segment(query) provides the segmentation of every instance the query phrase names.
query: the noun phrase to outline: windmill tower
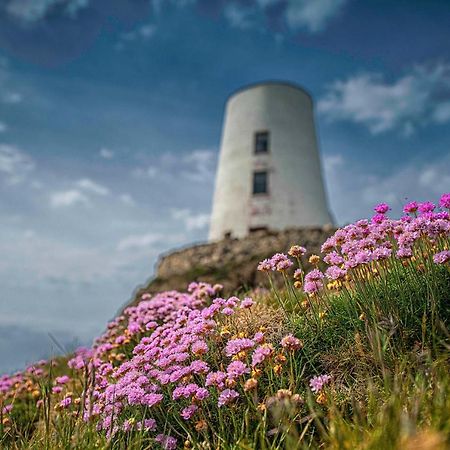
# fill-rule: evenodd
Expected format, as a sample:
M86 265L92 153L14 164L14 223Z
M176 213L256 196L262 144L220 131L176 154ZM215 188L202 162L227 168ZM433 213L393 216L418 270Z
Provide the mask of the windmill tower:
M265 82L246 87L232 94L227 100L219 161L217 172L209 237L210 242L229 236L241 238L253 231L261 229L278 230L293 228L321 226L332 223L332 218L328 208L322 175L313 114L313 103L309 94L298 86L281 82Z

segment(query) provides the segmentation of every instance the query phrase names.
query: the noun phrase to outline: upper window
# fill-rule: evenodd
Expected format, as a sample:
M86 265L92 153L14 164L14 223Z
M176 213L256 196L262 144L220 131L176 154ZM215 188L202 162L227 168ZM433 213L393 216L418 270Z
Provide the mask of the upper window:
M254 153L257 154L265 153L269 152L269 132L267 131L263 131L259 132L255 132L255 142Z
M268 193L268 173L265 171L258 171L253 173L253 194L264 194Z

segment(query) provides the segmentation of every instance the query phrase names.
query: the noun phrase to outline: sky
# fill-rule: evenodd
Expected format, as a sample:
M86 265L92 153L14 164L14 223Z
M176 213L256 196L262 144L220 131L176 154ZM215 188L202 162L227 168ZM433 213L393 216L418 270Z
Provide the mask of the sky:
M0 0L0 372L18 369L37 359L90 341L153 273L158 256L179 247L206 240L225 100L230 93L245 84L267 80L282 80L300 84L314 97L317 130L331 210L339 224L370 215L373 205L383 200L391 204L395 215L405 198L412 200L435 200L450 187L450 2L433 0L112 0Z

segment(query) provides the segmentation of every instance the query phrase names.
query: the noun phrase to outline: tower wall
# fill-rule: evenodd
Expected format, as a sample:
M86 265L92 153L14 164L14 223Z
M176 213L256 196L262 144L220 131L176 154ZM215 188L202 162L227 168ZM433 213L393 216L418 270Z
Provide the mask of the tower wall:
M293 85L278 83L265 83L251 86L232 95L227 101L222 136L221 147L217 172L209 239L212 241L221 239L227 234L236 237L243 237L254 229L265 228L278 230L295 227L320 226L333 223L328 208L324 187L313 116L313 106L311 98L305 91ZM253 173L262 171L268 173L268 192L264 194L253 194ZM255 132L269 132L269 149L267 153L255 154Z

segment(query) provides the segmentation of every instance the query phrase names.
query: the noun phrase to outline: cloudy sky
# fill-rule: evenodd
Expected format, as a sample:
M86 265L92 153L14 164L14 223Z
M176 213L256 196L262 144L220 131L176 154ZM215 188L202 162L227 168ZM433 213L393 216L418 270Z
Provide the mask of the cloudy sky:
M159 254L206 238L224 102L229 93L243 84L269 79L287 80L305 86L315 97L317 124L331 205L339 224L369 214L373 204L384 199L396 207L405 199L433 199L450 188L450 5L449 1L313 0L1 0L0 13L0 370L11 370L57 349L54 340L67 347L89 341L130 297L135 287L149 278Z

